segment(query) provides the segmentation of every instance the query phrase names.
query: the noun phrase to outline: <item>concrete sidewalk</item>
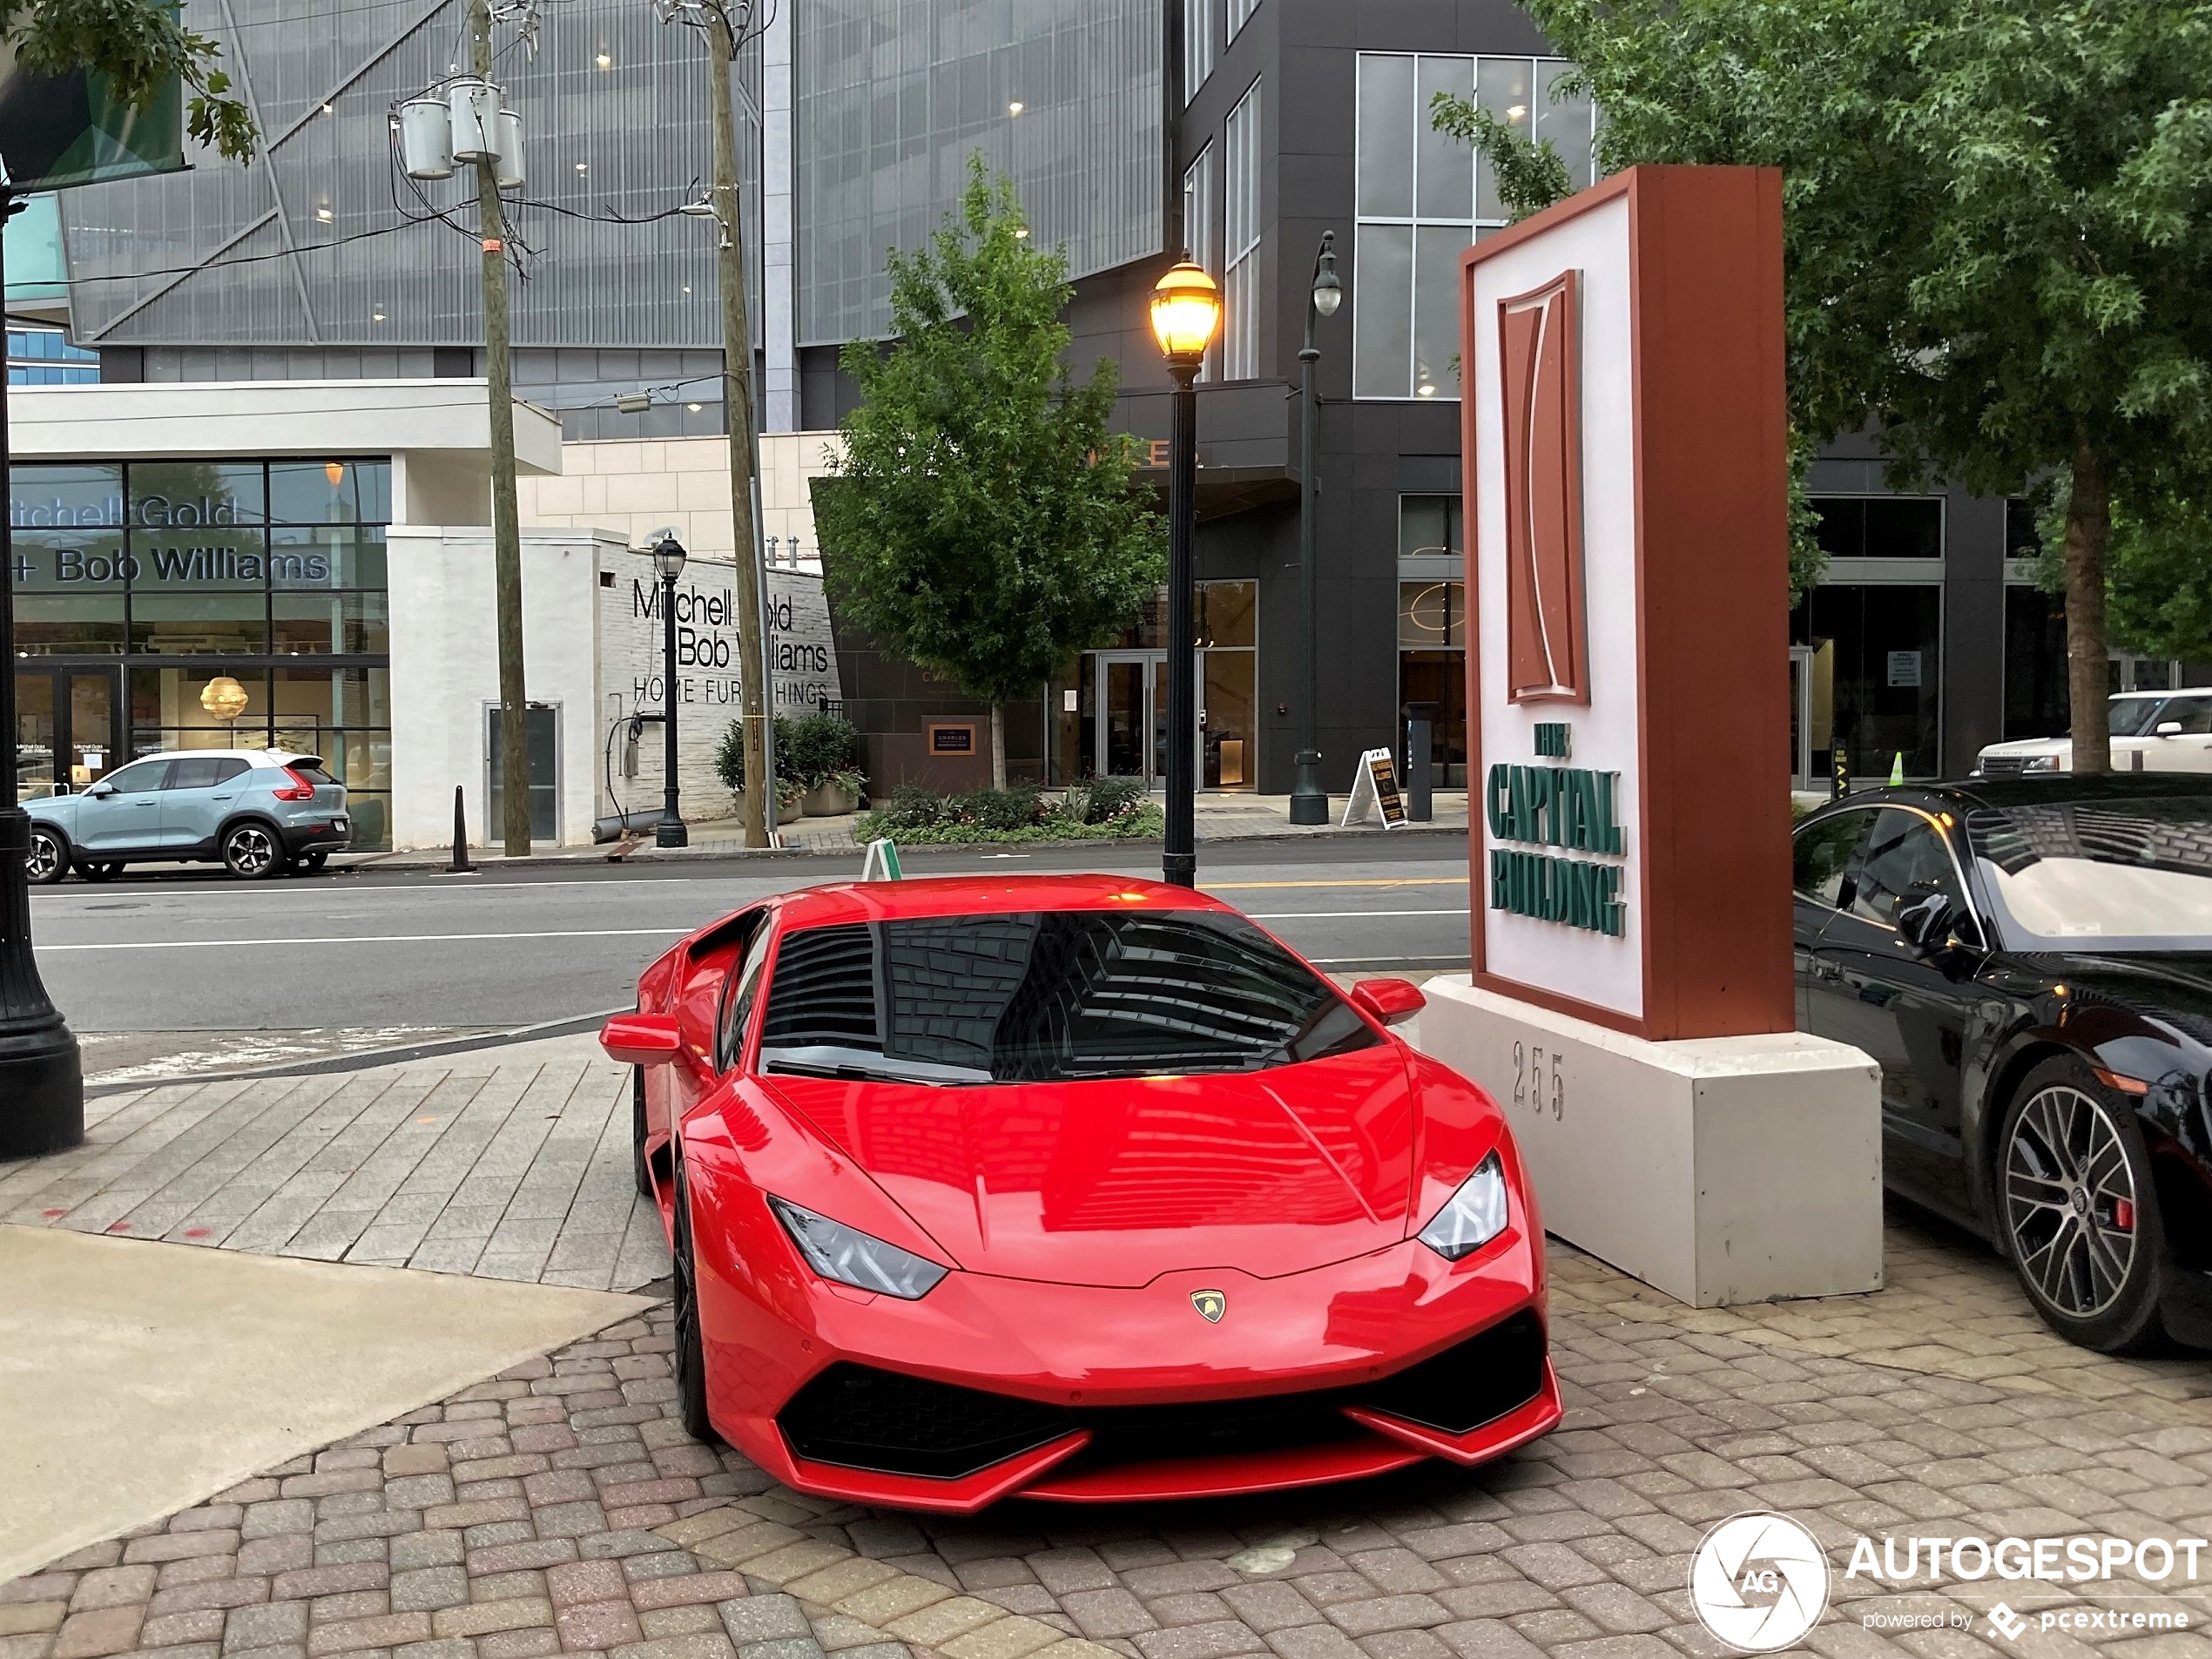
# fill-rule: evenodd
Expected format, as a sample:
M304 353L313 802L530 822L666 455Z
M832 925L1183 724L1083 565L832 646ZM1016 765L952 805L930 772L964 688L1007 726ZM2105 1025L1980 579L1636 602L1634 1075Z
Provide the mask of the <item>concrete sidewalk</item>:
M1329 822L1316 827L1289 823L1289 796L1231 793L1200 795L1194 813L1196 838L1202 843L1293 837L1444 833L1463 838L1467 829L1468 795L1460 791L1435 793L1431 821L1386 830L1372 824L1339 830L1346 797L1332 797ZM683 849L656 849L648 828L622 856L626 862L834 854L859 857L863 848L853 839L859 815L801 819L781 827L782 847L761 852L747 848L734 819L715 819L688 824L689 845ZM540 846L527 860L511 860L481 847L470 848L471 860L492 867L580 864L607 860L625 844L616 842L590 846ZM343 867L377 869L445 869L450 861L450 847L337 856ZM1098 847L1157 845L1157 838L1135 838L1129 841L1079 841L1062 844Z

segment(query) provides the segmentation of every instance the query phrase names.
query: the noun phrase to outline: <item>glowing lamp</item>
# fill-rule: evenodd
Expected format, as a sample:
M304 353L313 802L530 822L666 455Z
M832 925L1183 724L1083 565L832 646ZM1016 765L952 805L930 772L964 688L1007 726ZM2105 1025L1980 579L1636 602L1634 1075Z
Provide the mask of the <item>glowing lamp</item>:
M1217 331L1222 312L1222 299L1218 285L1200 266L1184 260L1168 270L1156 284L1150 303L1150 322L1162 352L1171 366L1194 367L1202 361Z
M233 722L246 710L250 700L247 691L235 678L219 674L209 681L201 691L199 700L204 710L219 720Z

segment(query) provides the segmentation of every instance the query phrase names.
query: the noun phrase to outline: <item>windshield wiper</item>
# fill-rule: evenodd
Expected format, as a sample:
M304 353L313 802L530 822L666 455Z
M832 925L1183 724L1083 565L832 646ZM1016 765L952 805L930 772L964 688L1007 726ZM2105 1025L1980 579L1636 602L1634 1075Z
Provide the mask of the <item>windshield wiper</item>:
M949 1086L945 1079L885 1068L872 1068L849 1063L820 1064L793 1061L768 1061L763 1066L764 1074L787 1075L853 1082L877 1082L896 1083L915 1083L935 1087Z

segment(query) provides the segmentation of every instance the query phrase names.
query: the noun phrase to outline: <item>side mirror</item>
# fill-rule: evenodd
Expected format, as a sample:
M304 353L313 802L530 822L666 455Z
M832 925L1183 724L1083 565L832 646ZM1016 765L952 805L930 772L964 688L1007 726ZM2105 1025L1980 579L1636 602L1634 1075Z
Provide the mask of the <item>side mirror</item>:
M675 1059L681 1051L680 1032L675 1016L658 1014L632 1013L615 1015L607 1022L600 1035L602 1048L610 1058L620 1063L640 1065L662 1064Z
M1901 907L1898 913L1898 925L1901 936L1916 949L1927 954L1939 948L1949 935L1952 917L1952 907L1947 896L1940 893L1926 894Z
M2154 729L2154 735L2162 738L2182 735L2184 731L2182 722L2176 720L2167 720L2157 723Z
M1409 981L1394 978L1379 978L1359 981L1349 993L1353 1002L1385 1026L1394 1026L1415 1016L1426 1007L1426 995Z
M85 797L92 799L101 799L113 794L117 792L113 785L105 780L99 780L88 785L83 792Z

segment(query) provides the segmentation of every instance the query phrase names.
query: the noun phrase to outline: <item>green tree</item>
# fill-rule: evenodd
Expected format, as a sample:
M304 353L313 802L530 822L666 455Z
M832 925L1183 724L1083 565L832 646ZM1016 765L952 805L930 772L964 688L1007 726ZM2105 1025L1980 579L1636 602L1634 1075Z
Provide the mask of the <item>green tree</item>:
M191 139L236 161L251 157L255 132L246 105L233 92L216 43L181 25L175 7L155 0L0 0L0 35L24 68L51 76L86 67L104 77L117 100L141 111L151 107L171 79L179 79L189 92L185 128Z
M1788 347L1792 423L1810 441L1877 424L1900 486L1942 472L1987 494L2011 494L2060 472L2074 765L2087 771L2107 766L2106 575L2115 502L2154 531L2204 494L2212 467L2212 11L2177 0L1529 0L1528 10L1605 111L1599 155L1608 171L1638 162L1765 165L1784 171Z
M1109 360L1079 384L1061 360L1071 336L1061 316L1070 296L1064 251L1034 248L1010 179L989 179L976 156L961 202L921 251L889 255L894 343L887 352L862 341L846 346L842 361L863 399L841 426L844 453L816 493L817 524L841 612L908 661L949 678L991 707L994 785L1005 786L1004 704L1037 696L1045 679L1128 624L1164 576L1163 523L1130 490L1136 442L1108 430L1117 381Z

